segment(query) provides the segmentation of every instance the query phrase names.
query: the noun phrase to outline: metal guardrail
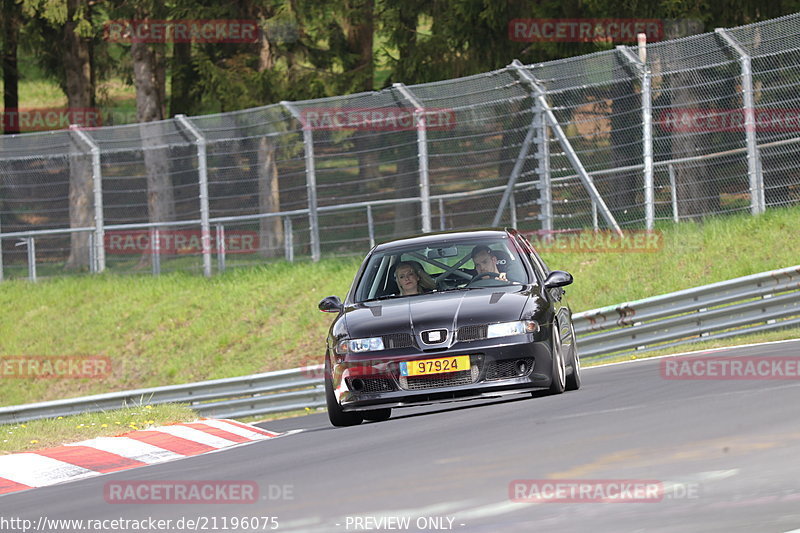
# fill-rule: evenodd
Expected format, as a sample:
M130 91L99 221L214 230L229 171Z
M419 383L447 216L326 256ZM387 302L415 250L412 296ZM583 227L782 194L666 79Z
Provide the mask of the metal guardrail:
M640 300L574 314L573 318L580 352L583 358L603 358L622 351L647 351L681 344L722 338L800 325L800 265L777 270L770 271Z
M639 352L687 343L721 338L800 325L800 265L785 268L575 314L573 318L581 357L585 359L599 360L631 351ZM185 403L205 416L234 418L325 406L324 391L322 385L322 365L287 370L201 382L135 390L0 408L0 424L114 409L144 404Z
M132 406L171 403L185 403L204 416L230 418L258 415L324 406L325 402L321 376L322 365L313 366L209 381L140 389L0 408L0 424L21 422L37 419L71 415L87 412L98 412Z

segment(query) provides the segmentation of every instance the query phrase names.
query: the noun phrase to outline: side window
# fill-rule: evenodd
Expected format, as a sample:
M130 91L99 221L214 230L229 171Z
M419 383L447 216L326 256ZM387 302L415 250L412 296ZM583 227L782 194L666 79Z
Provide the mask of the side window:
M518 240L530 259L533 266L536 272L538 278L542 283L549 273L549 270L530 244L524 236L517 234L516 236Z

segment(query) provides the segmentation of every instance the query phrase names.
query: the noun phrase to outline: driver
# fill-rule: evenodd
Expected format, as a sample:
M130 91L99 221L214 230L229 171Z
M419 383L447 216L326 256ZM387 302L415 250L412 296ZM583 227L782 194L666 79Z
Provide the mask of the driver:
M496 279L507 281L506 274L499 272L497 265L498 261L497 257L493 254L491 249L485 245L478 245L473 248L471 255L478 277L482 274L497 274Z

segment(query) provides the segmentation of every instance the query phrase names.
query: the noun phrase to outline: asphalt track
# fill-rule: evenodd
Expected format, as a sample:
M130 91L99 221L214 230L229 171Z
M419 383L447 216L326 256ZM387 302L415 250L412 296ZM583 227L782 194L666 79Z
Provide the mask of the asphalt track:
M660 375L661 360L655 359L585 370L583 389L558 396L511 396L503 399L455 403L398 410L389 421L333 430L324 414L261 424L273 431L304 430L297 434L178 461L0 497L0 518L55 519L168 519L217 517L217 531L222 531L222 517L277 516L278 531L446 531L527 532L543 530L566 532L718 532L785 532L800 529L800 380L667 380ZM121 480L249 480L258 483L262 500L254 504L108 504L102 496L105 483ZM509 500L509 484L518 479L546 480L555 478L579 480L657 480L663 488L663 497L651 502L516 503ZM715 355L800 357L800 340L719 351ZM2 531L22 531L6 525ZM171 531L189 531L172 525Z

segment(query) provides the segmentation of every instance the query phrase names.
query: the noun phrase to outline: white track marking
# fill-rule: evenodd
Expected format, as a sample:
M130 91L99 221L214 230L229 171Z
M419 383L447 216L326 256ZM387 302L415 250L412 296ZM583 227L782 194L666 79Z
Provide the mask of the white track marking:
M185 456L152 445L147 443L126 437L123 436L119 437L102 437L65 445L67 446L86 446L149 464L154 464L181 458Z
M225 448L239 443L234 441L222 438L196 429L174 424L173 426L165 426L154 428L148 431L156 431L169 434L175 436L216 448Z
M29 453L22 453L0 456L0 477L19 483L33 487L47 486L67 480L80 479L97 475L97 472L47 457Z
M205 424L209 426L253 440L260 440L274 438L270 436L259 433L222 420L202 420L197 423Z

